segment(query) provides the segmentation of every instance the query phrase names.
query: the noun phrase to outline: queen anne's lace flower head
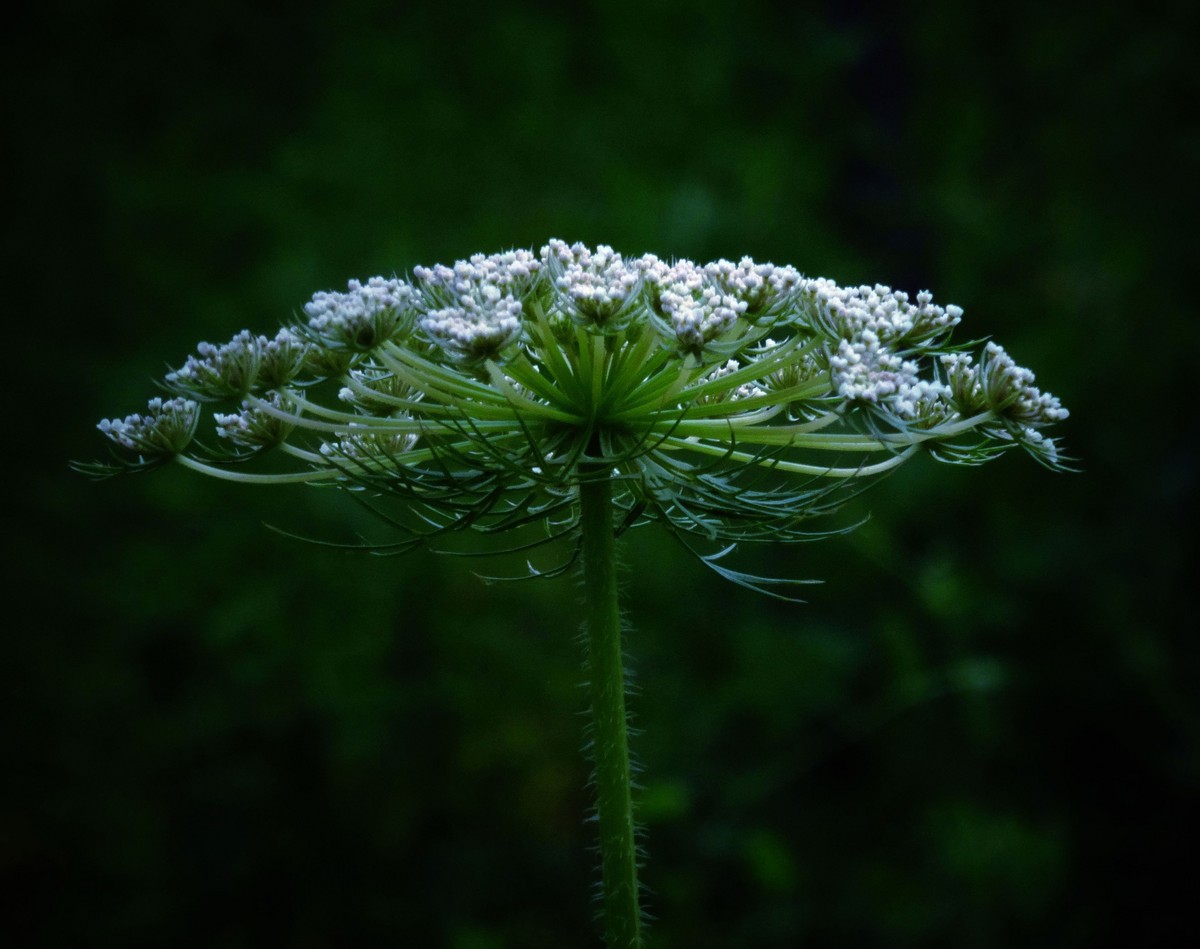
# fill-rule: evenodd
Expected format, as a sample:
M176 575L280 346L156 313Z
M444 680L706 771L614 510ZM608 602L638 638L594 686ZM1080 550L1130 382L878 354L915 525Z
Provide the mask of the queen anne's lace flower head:
M301 321L267 338L243 330L223 345L203 344L163 381L179 398L152 400L146 413L99 424L124 459L87 469L97 474L131 470L174 459L207 474L253 483L324 482L400 495L436 531L568 519L580 482L601 474L615 478L616 501L633 524L653 518L709 538L810 537L799 525L808 516L829 511L838 486L883 474L918 453L957 463L976 464L1018 447L1051 468L1063 468L1063 455L1046 431L1068 412L996 343L975 354L949 343L963 310L879 285L847 287L747 257L700 264L552 240L538 251L512 250L414 269L411 278L377 277L313 295ZM192 442L202 418L200 402L223 402L211 416L216 438ZM254 471L255 460L276 451L293 467Z
M543 570L526 561L529 576L557 576L580 559L586 594L594 745L609 749L595 759L604 882L621 881L605 894L608 945L640 945L634 832L630 824L629 765L613 540L619 532L654 520L722 577L772 595L786 579L753 577L721 561L742 541L811 541L810 519L831 513L845 497L918 454L953 463L978 464L1017 447L1052 469L1063 467L1062 454L1044 430L1068 417L1059 400L1034 386L1034 375L992 342L977 356L948 343L963 311L880 285L844 288L772 263L625 258L610 247L552 240L538 252L515 250L413 269L412 278L376 277L312 296L302 321L269 338L242 331L224 345L203 344L163 381L179 397L151 400L145 413L98 423L115 450L113 463L78 466L95 475L144 470L172 461L211 476L253 484L309 483L344 487L401 533L400 540L368 548L399 553L459 530L535 532L507 548L510 553L561 540L571 551L559 566ZM214 441L196 437L203 401L224 403L211 412ZM389 494L405 507L396 517L377 506Z

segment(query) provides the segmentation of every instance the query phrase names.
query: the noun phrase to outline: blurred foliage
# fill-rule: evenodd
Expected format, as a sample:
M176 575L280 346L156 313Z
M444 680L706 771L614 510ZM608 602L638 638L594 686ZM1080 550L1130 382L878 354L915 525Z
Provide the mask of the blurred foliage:
M98 453L97 418L138 410L164 360L178 364L198 340L275 327L315 292L367 275L558 237L671 256L755 255L849 283L876 280L964 305L968 330L997 338L1074 412L1064 432L1085 473L1057 478L1014 456L975 472L911 464L844 515L872 519L849 538L744 554L756 569L825 580L801 607L761 599L721 582L655 532L630 537L625 553L648 842L652 946L1081 946L1166 944L1195 899L1187 834L1200 781L1197 643L1187 620L1197 455L1182 409L1197 343L1187 284L1200 132L1182 105L1196 98L1194 5L1102 6L1083 16L1028 2L995 6L734 3L408 6L361 0L281 6L51 0L11 21L3 38L7 225L3 237L15 386L8 541L4 780L0 859L14 946L304 946L398 944L478 949L593 945L577 622L573 582L484 586L467 561L424 554L376 560L287 541L262 523L339 541L380 529L335 492L241 489L170 472L96 486L68 473L65 461Z

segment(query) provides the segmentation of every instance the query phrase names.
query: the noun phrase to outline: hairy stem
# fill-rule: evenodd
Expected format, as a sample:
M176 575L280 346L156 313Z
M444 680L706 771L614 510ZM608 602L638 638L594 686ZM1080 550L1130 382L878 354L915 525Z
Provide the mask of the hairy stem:
M607 476L585 481L580 485L583 572L588 618L588 659L595 786L603 883L603 918L608 949L636 949L642 945L631 789L631 776L622 653L611 485Z

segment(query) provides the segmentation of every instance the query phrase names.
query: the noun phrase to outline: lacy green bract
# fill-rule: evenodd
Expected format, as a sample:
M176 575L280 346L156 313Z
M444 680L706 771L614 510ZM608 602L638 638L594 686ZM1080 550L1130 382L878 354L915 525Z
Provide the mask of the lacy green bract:
M418 542L435 533L469 527L492 532L544 520L561 536L573 528L580 482L611 477L620 529L651 520L717 542L809 540L808 518L830 512L850 493L921 452L951 463L976 464L1018 447L1051 468L1065 467L1054 441L1043 431L1068 413L994 342L977 352L949 341L963 311L878 285L845 288L786 266L721 260L702 265L551 240L539 253L519 249L415 270L409 279L377 277L313 296L301 318L269 338L243 331L222 346L204 343L162 382L172 397L152 399L146 412L99 424L116 449L110 462L79 466L96 475L145 470L173 460L208 475L248 483L325 483L401 496L419 521L406 527ZM196 437L208 408L216 440Z

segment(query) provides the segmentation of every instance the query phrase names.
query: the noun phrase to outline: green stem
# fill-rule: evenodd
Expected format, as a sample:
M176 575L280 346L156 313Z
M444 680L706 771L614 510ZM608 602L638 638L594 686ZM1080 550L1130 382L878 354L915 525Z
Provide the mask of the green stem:
M588 660L592 722L592 734L603 887L603 917L608 949L637 949L641 944L637 873L625 693L626 684L623 666L611 485L607 476L585 481L580 485L583 573L588 615Z

